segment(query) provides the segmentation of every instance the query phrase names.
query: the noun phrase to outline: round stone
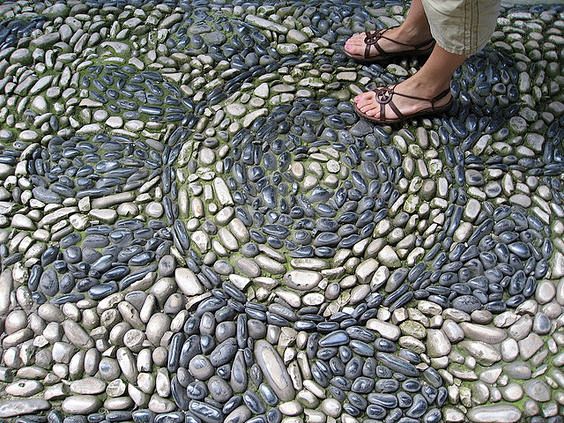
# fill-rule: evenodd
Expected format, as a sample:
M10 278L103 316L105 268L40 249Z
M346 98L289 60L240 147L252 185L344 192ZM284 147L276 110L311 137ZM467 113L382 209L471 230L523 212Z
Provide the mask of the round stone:
M500 388L503 397L506 401L513 402L520 400L523 396L523 390L519 384L515 383L511 383L506 386Z
M322 401L320 407L321 411L328 416L335 418L337 418L340 416L342 408L340 402L335 399L331 398L327 398Z
M531 398L536 401L542 402L546 402L550 400L551 396L551 390L549 386L545 382L541 380L530 380L524 383L524 390L527 395Z
M551 281L541 281L538 286L536 290L535 297L537 301L541 304L545 304L551 301L555 297L556 293L556 289L554 285Z
M190 360L188 368L193 377L199 380L206 380L210 378L214 373L214 368L210 362L205 356L198 354Z

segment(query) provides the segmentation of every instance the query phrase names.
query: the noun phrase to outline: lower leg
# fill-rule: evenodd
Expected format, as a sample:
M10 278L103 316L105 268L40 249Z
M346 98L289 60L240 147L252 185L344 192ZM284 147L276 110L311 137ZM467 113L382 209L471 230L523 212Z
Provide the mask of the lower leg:
M422 0L413 0L405 20L398 29L401 36L410 40L423 42L431 37L430 27L423 7Z
M449 88L451 80L455 70L465 61L466 55L460 55L448 52L440 46L436 45L432 53L428 59L418 72L410 78L402 83L410 86L419 88L421 93L420 97L432 97Z

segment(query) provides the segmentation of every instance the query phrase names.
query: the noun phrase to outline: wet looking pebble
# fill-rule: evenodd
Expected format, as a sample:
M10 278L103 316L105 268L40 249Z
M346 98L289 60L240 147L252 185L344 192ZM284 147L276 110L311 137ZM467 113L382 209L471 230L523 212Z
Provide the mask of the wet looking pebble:
M557 421L564 402L560 325L564 295L562 103L559 52L562 48L562 6L504 8L491 42L457 71L451 87L456 103L449 114L391 129L357 120L350 99L359 92L397 82L415 72L421 63L405 60L386 66L358 66L347 59L340 47L353 32L398 25L407 9L397 2L294 2L87 0L57 3L20 1L0 5L0 381L0 419L48 423L119 422L418 422Z

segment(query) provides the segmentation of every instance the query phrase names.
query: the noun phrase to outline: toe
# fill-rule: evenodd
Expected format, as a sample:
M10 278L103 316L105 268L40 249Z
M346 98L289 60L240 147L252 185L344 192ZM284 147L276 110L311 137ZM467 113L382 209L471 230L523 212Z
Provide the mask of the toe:
M373 92L366 92L361 94L360 94L356 103L357 103L357 107L361 108L367 106L365 105L375 104L375 97Z
M370 99L373 95L374 93L371 91L365 91L367 92L363 92L355 97L359 100L366 99Z
M377 103L368 103L363 106L359 109L364 113L367 113L374 110L379 110L379 104Z
M352 54L353 52L354 46L348 39L344 45L344 50L347 52Z
M367 105L367 106L361 109L360 108L361 112L369 116L375 116L379 114L380 110L380 106L378 105Z
M354 34L354 35L347 39L345 43L345 45L350 45L348 46L357 45L362 42L362 39L357 35L359 34Z
M378 116L380 112L380 104L376 101L375 97L375 93L373 91L369 91L360 94L355 97L355 101L357 109L362 113L366 115L371 117Z
M375 107L373 107L365 112L368 116L373 117L374 117L380 114L380 109L379 105Z
M364 41L364 37L362 33L358 33L350 37L345 43L344 48L349 54L360 55L364 53L365 46Z
M365 109L369 106L373 105L373 102L367 99L363 99L357 103L357 108L361 109L359 110L363 110Z
M363 54L364 48L362 45L356 44L351 42L345 45L345 49L348 53L356 55L360 55Z
M348 39L351 40L357 41L365 37L365 33L355 33Z

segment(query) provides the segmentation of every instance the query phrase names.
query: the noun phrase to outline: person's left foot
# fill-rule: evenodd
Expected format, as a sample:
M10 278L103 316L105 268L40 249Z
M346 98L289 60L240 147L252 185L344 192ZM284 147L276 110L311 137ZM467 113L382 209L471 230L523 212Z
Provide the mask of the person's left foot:
M401 26L372 32L356 33L345 42L344 49L346 54L350 57L361 62L373 62L382 61L388 58L393 58L401 56L425 56L431 53L435 43L429 31L415 31L404 30Z
M436 110L437 114L443 111L451 104L452 96L447 88L443 89L434 89L421 83L413 78L410 78L392 87L378 89L360 94L354 98L355 106L360 115L371 120L384 123L400 122L427 111L430 115Z

